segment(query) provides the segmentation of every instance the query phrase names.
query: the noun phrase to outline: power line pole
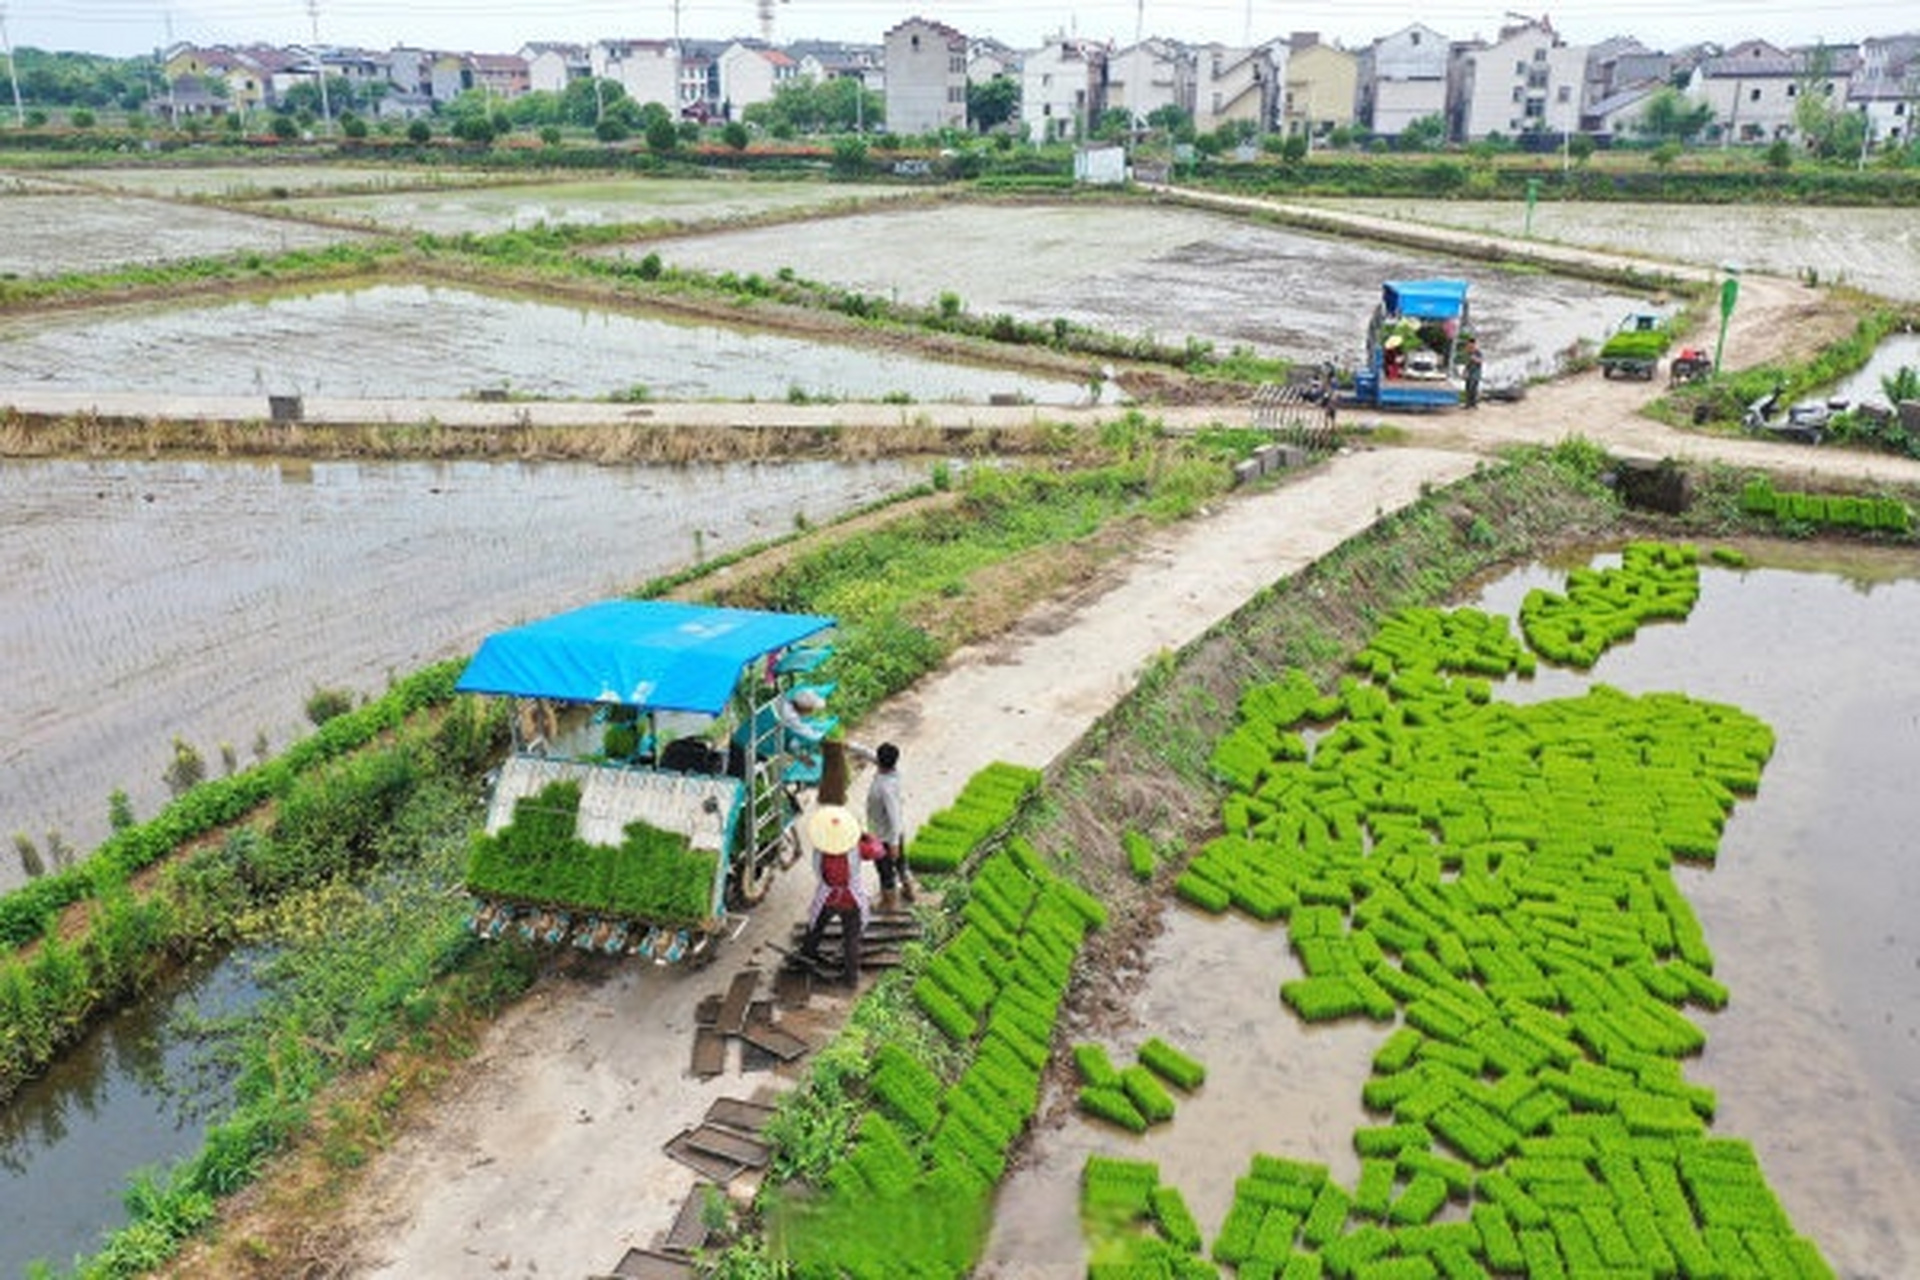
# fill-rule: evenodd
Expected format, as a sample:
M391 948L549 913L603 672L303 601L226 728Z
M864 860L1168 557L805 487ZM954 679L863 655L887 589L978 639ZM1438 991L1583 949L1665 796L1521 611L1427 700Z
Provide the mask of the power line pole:
M311 23L312 37L314 45L313 54L316 63L323 120L323 133L331 135L331 121L326 78L326 66L320 49L319 22L319 0L306 0Z
M16 127L24 128L24 114L17 72L17 67L6 25L6 4L0 1L0 47L3 47L7 58L16 118Z

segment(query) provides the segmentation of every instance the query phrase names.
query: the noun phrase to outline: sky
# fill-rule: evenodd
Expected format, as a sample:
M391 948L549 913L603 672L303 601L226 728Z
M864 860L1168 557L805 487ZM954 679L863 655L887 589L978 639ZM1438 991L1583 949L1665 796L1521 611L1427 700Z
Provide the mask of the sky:
M382 49L402 44L450 51L512 53L528 42L671 37L684 37L718 39L760 34L757 0L579 0L0 0L0 23L13 46L125 56L151 52L171 42L246 44L320 43ZM1299 4L1260 0L794 0L778 0L772 31L776 42L816 39L878 44L887 29L913 16L943 22L970 36L991 36L1016 48L1036 47L1057 32L1129 46L1138 34L1239 45L1306 30L1355 49L1418 20L1451 39L1493 38L1509 16L1496 5L1467 0L1308 0ZM1567 42L1582 45L1625 33L1658 50L1711 40L1724 45L1755 36L1777 44L1848 43L1870 36L1920 31L1920 17L1911 0L1583 0L1542 11Z

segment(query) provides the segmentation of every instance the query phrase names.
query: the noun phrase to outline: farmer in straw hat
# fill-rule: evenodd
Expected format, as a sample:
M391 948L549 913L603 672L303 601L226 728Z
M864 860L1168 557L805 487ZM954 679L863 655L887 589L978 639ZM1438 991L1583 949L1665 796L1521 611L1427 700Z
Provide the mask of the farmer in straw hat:
M857 986L860 965L862 925L867 909L867 897L860 866L853 853L861 838L860 826L852 811L840 803L818 806L807 823L807 832L813 851L816 886L810 909L809 924L800 948L801 957L816 965L823 961L819 949L829 918L839 917L843 942L843 976L848 987Z

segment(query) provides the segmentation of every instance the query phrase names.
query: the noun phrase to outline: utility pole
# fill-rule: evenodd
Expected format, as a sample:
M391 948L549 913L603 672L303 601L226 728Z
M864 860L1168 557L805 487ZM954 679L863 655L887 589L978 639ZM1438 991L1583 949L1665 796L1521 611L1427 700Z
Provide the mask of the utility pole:
M331 132L330 108L326 83L326 69L324 59L321 55L319 29L319 0L307 0L307 8L310 17L312 36L314 46L313 53L316 64L322 110L323 133L330 136Z
M0 0L0 48L4 48L8 63L17 127L24 128L24 114L16 64L6 24L6 7L4 0Z

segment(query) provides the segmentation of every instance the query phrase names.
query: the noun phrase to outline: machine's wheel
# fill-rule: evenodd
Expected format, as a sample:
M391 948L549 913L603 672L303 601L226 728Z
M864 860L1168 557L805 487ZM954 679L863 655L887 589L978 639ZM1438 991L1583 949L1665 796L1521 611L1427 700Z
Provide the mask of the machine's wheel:
M791 827L782 833L778 842L767 848L747 852L736 866L733 877L731 905L737 908L751 907L763 900L771 887L774 876L782 863L782 853L787 843L798 839Z

